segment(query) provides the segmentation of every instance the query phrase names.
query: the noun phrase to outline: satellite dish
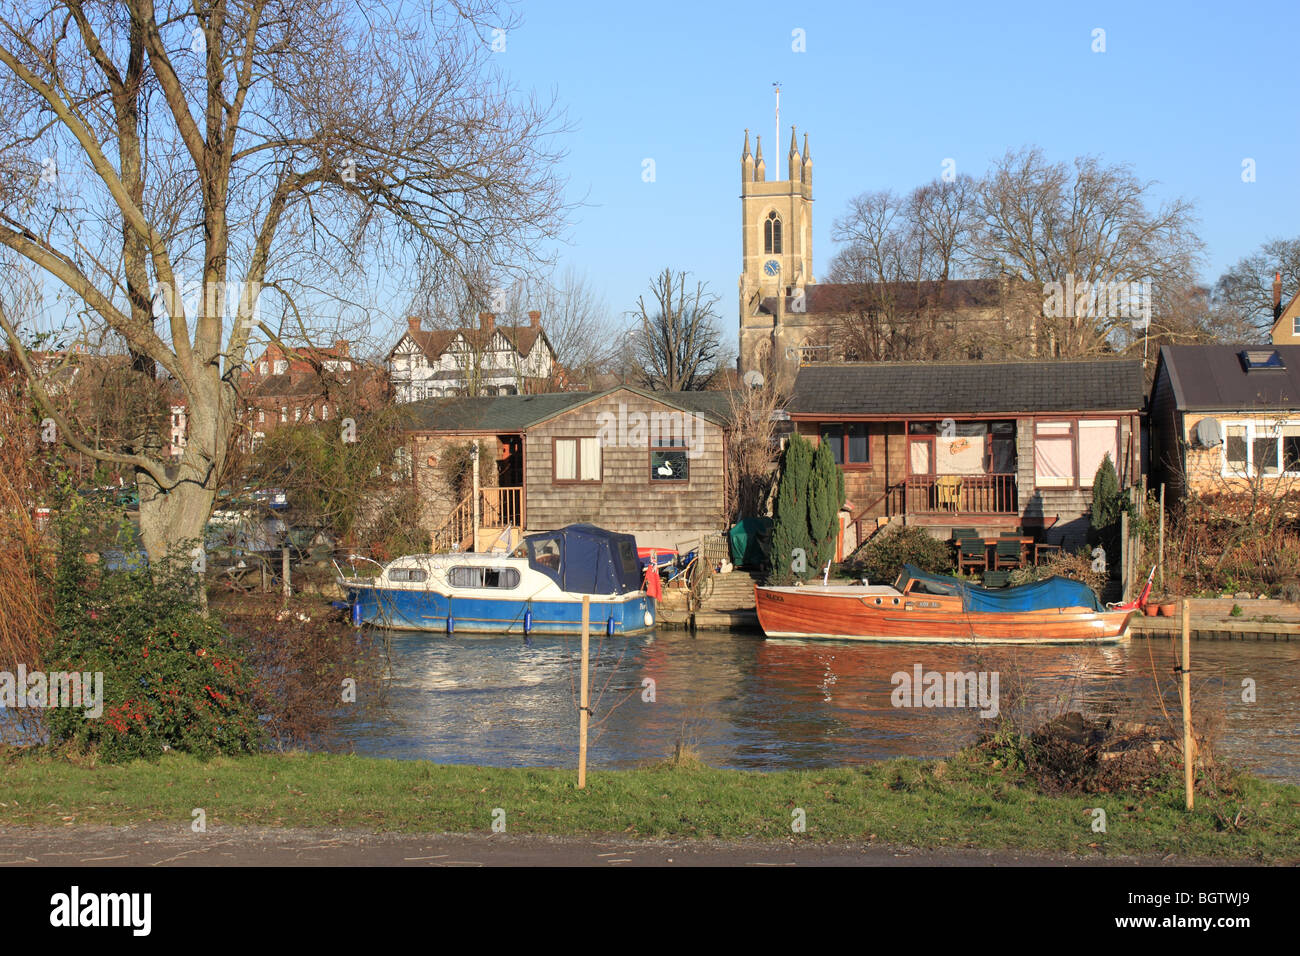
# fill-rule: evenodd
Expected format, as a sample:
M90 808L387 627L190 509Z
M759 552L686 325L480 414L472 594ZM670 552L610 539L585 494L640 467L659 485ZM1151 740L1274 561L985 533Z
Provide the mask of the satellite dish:
M1216 447L1223 443L1221 426L1217 419L1208 417L1199 421L1195 427L1194 434L1196 441L1201 447L1208 448Z
M743 376L743 383L752 388L760 388L764 383L764 377L761 372L755 369L748 372Z

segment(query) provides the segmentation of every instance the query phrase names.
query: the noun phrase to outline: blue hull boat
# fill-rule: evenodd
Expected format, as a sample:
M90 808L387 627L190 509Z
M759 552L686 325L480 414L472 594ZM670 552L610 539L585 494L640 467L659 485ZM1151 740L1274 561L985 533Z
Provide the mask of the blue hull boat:
M339 576L338 583L345 593L354 623L397 629L447 633L580 634L583 597L590 598L589 625L592 633L635 634L653 630L656 617L655 601L641 589L641 571L634 538L587 525L571 525L559 531L527 535L511 554L467 553L409 555L391 561L373 578Z

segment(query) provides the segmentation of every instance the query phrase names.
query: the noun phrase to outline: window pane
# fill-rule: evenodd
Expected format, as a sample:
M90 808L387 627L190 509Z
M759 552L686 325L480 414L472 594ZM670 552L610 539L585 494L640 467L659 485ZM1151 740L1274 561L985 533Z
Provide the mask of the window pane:
M580 480L587 481L599 481L601 477L601 449L597 437L579 439L581 445L579 457Z
M689 477L689 460L686 451L656 449L651 451L651 479L655 481L686 481Z
M1247 430L1245 426L1228 426L1225 444L1226 465L1228 470L1245 473L1247 464L1247 451L1246 438Z
M1071 426L1069 422L1038 422L1036 425L1036 432L1038 436L1069 436L1071 433Z
M556 480L577 480L577 441L573 439L557 439L555 443L555 459L554 472Z
M822 425L821 441L830 445L836 464L843 464L843 438L844 430L842 425Z
M857 423L849 426L848 459L849 463L869 463L869 449L867 429L866 423Z
M1274 436L1256 437L1254 441L1254 463L1257 473L1269 476L1276 476L1278 472L1278 438Z
M1079 459L1080 485L1091 488L1097 471L1104 457L1109 454L1112 463L1118 472L1119 467L1118 446L1118 420L1079 421Z
M1282 450L1284 471L1292 472L1300 471L1300 426L1283 426Z
M1073 442L1068 438L1039 438L1035 442L1035 476L1036 484L1047 487L1072 485L1074 480L1073 465Z

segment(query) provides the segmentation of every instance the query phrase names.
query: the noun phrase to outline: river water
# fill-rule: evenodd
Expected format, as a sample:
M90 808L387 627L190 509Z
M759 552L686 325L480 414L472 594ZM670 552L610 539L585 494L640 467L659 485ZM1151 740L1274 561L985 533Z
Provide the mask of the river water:
M1179 733L1174 640L1153 637L1105 647L987 647L776 641L741 633L664 631L648 636L593 639L591 763L594 768L629 768L665 758L682 742L712 766L756 770L816 768L898 757L935 757L949 755L992 724L971 707L895 706L896 674L984 672L989 692L997 674L999 713L1042 718L1075 709L1094 716L1165 724L1158 684L1175 733ZM509 767L574 767L577 753L579 649L578 638L485 636L397 633L389 635L392 678L383 708L343 724L344 742L363 755ZM1193 725L1211 728L1217 756L1268 778L1300 785L1300 642L1196 641L1192 642Z

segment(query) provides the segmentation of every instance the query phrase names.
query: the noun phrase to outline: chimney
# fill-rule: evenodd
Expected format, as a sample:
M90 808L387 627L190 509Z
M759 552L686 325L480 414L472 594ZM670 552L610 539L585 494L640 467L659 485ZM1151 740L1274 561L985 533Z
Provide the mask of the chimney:
M349 344L347 340L343 339L339 339L335 341L334 346L337 353L342 356L347 356L349 353Z
M1275 321L1280 317L1282 310L1281 302L1282 294L1282 284L1280 271L1275 273L1275 278L1273 286L1273 314Z
M531 310L528 312L531 328L540 328L540 321L541 313L537 310Z
M411 333L417 333L420 331L421 323L421 319L417 316L410 316L408 319L408 328Z
M495 317L493 312L480 312L478 315L480 323L480 328L484 331L489 333L493 331L495 326Z

